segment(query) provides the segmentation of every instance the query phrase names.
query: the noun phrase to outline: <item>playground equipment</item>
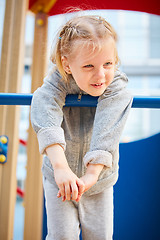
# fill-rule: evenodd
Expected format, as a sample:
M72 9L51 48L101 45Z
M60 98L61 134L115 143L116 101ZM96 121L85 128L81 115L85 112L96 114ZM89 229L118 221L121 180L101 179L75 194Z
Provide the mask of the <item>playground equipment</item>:
M8 137L3 135L4 136L0 136L0 163L5 163L7 161L7 157L8 143Z
M137 141L129 143L120 143L120 176L118 182L115 187L115 224L114 239L132 240L136 239L141 240L144 236L146 240L150 240L153 235L156 240L160 235L160 230L158 224L158 220L160 213L159 203L160 199L159 186L159 182L160 178L158 172L160 165L159 159L160 159L159 145L160 139L160 134ZM88 96L82 96L81 102L77 101L78 97L77 95L68 95L66 101L66 106L72 105L73 106L96 106L97 102L97 98ZM154 98L142 98L135 98L132 107L149 108L160 108L160 97ZM13 105L18 102L15 95L15 99L8 94L7 95L6 103L3 98L3 94L0 94L0 104L4 104L9 103ZM45 239L47 229L46 228L46 219L45 206L43 212L43 234L42 239ZM21 189L17 188L17 193L22 197L24 197L24 193ZM23 95L25 106L28 102L28 96ZM19 142L26 146L26 142L20 139ZM149 228L149 232L145 230ZM81 235L79 239L83 239Z
M160 208L159 204L160 200L159 184L160 180L159 172L160 166L160 153L159 149L160 137L160 133L153 136L133 142L120 144L120 168L119 179L114 189L115 213L115 223L114 240L139 240L143 239L147 240L154 239L160 239L160 231L159 224Z
M0 105L30 105L31 103L32 98L32 94L24 94L4 93L0 93ZM77 95L67 95L66 98L65 107L70 106L96 107L97 103L98 97L93 97L89 95L83 95L81 99L81 101L77 101L78 97ZM160 106L160 97L146 96L147 97L143 96L136 97L134 97L132 107L137 108L159 108Z
M28 9L28 0L6 0L6 6L3 35L0 76L1 76L0 87L0 92L5 93L16 93L20 92L20 85L23 68L24 36L25 22L25 14ZM18 124L19 108L16 106L4 106L4 105L0 107L1 114L0 123L0 134L8 136L9 142L9 149L7 157L7 162L4 164L0 164L0 222L4 224L0 224L0 239L8 240L13 238L13 227L14 205L16 197L16 168L18 148ZM43 198L41 167L41 162L42 158L38 152L38 146L36 137L30 125L29 131L28 146L27 145L28 152L27 173L25 197L25 215L24 238L25 240L32 239L37 240L41 239L42 232ZM40 0L37 1L31 0L29 2L29 7L35 14L35 21L34 44L32 70L32 87L31 92L35 91L41 84L46 71L47 62L46 56L47 46L48 16L59 13L64 13L61 11L70 5L73 6L81 6L81 1L66 1L52 0L48 1ZM151 2L147 0L144 3L137 0L133 2L129 1L119 1L117 0L109 2L95 0L93 5L93 1L86 0L88 2L82 1L87 4L87 9L120 9L127 10L142 11L159 15L160 13L160 1L154 0ZM120 233L115 232L115 240ZM122 203L124 199L119 197L117 198L123 199L118 203ZM127 212L125 212L125 219L127 219ZM121 204L118 210L123 209ZM153 194L157 193L155 189L152 193ZM121 191L123 192L123 188L120 186ZM131 199L127 195L126 199ZM118 222L116 226L117 226L121 223ZM92 7L88 7L89 3ZM131 236L126 240L131 239ZM124 228L120 225L122 230ZM160 232L154 231L158 234ZM139 210L140 206L137 205ZM125 240L125 237L121 239Z

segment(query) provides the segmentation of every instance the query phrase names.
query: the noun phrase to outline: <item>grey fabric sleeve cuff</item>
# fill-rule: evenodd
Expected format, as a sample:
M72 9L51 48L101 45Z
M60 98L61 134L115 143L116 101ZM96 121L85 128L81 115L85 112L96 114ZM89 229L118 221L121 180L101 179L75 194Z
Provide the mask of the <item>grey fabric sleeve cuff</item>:
M85 156L84 157L83 162L84 160L84 166L85 164L86 168L89 163L94 164L102 164L106 166L107 168L111 168L112 166L112 154L106 151L101 150L97 150L95 151L87 152Z
M37 134L37 136L39 144L39 150L41 154L45 154L45 151L46 147L51 146L49 145L57 144L61 145L64 150L65 150L66 145L64 136L64 132L62 128L55 126L57 127L51 126L53 127L43 129L43 127Z

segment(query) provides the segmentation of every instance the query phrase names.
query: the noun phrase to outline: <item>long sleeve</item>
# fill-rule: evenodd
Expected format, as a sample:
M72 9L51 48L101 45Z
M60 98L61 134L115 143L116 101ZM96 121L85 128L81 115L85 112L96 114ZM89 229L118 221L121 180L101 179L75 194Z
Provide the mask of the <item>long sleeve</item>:
M102 164L109 168L112 167L112 155L115 150L119 144L120 137L126 121L132 102L132 97L130 93L126 88L128 80L125 74L121 73L117 70L113 81L110 85L106 90L103 95L99 97L94 121L93 132L90 145L90 149L84 157L84 163L86 166L90 163L95 164Z
M57 71L52 74L53 75L47 76L44 80L44 84L34 92L31 105L31 122L34 130L37 134L38 141L39 143L39 147L40 153L42 153L43 154L46 147L52 144L56 143L60 144L65 150L65 141L64 132L61 126L63 118L63 113L62 109L65 104L66 93L65 84L61 79L60 81L61 77Z

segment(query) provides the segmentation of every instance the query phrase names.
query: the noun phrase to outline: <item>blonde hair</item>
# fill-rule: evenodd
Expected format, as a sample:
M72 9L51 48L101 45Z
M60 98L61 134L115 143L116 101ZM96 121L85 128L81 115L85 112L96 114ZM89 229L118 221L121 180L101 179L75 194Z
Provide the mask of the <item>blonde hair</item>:
M80 40L87 44L91 44L92 42L93 48L97 47L97 45L100 49L102 42L101 43L100 40L104 40L110 36L114 39L115 43L117 43L117 35L115 31L111 25L103 18L99 16L89 15L87 16L81 16L75 17L68 21L60 30L57 39L55 48L52 50L50 58L53 63L55 64L64 80L68 80L69 78L69 74L68 74L64 71L61 60L62 55L67 57L72 55L76 46L75 42L79 40ZM119 62L118 51L117 53L117 48L115 46L115 63L117 66Z

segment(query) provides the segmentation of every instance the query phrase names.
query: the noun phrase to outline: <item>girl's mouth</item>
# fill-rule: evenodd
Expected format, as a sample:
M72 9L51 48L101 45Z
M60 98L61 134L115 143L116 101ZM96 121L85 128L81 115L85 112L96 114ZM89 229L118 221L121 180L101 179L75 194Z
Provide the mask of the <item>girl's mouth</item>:
M90 85L96 88L101 88L104 84L105 83L101 83L97 84L92 84Z

